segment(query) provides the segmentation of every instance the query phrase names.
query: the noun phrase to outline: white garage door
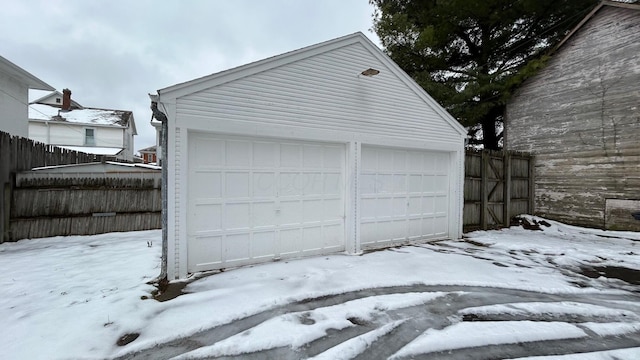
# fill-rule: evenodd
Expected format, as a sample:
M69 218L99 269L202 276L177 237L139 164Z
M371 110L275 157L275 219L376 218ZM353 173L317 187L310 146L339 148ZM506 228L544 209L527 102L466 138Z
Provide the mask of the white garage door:
M345 149L343 145L254 138L244 138L195 133L189 135L188 236L188 271L193 272L234 266L286 257L293 257L344 251L344 215L345 211L344 188Z
M449 212L449 154L445 153L363 146L362 150L361 183L361 245L363 249L387 246L413 240L446 238L448 234Z

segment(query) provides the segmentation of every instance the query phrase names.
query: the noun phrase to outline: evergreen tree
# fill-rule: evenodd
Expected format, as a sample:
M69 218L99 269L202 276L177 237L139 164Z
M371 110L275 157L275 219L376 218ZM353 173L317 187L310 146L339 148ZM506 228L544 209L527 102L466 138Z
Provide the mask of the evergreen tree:
M546 59L545 54L597 4L599 0L369 0L375 7L373 28L379 37L388 55L395 61L431 95L465 126L481 125L484 135L483 142L485 149L497 149L501 135L497 130L503 116L506 102L513 90L543 65Z

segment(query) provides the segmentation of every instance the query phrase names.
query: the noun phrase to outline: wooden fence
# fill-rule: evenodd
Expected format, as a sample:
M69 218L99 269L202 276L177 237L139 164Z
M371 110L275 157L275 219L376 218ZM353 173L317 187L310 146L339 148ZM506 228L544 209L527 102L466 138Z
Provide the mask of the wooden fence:
M49 178L18 178L12 197L10 227L11 240L56 236L87 235L118 231L135 231L161 228L161 172L140 173L139 177L123 178L116 174L106 174L100 177L86 177L85 173L74 177L59 177L65 174L55 174Z
M484 230L509 226L513 216L526 213L532 214L534 210L534 170L533 159L531 155L517 152L499 151L486 151L470 151L466 152L465 168L463 227L465 232L482 229Z
M23 183L16 188L15 173L36 167L101 161L101 157L58 148L0 132L0 242L24 238L78 234L93 234L102 232L153 229L161 227L161 196L159 180L148 181L140 179L83 179L65 180L41 179ZM533 159L530 155L516 152L470 151L466 153L465 166L464 203L463 224L465 232L481 229L489 229L509 226L512 217L522 213L533 213L533 186L534 176Z
M36 167L92 162L102 160L99 156L64 149L38 142L29 139L11 135L5 132L0 131L0 244L9 238L9 227L11 199L11 194L15 182L14 178L16 173Z

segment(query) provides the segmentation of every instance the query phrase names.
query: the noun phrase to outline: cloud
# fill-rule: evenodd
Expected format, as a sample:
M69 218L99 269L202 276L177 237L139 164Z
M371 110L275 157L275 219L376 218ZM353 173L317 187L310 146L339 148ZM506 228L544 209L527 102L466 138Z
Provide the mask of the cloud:
M216 1L197 0L187 1L113 0L109 1L87 0L11 0L4 4L0 17L0 54L58 89L71 88L74 99L86 106L133 110L139 134L136 140L135 150L155 144L155 131L148 123L150 117L148 93L172 85L355 32L362 31L379 44L377 37L369 31L373 9L366 0L280 0L260 1L250 0Z

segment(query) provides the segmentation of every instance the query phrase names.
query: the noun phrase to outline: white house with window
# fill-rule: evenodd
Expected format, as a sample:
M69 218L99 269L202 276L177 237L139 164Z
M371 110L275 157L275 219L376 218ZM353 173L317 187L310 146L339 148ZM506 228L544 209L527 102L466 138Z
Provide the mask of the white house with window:
M110 156L132 162L134 153L134 141L133 136L137 134L132 111L84 107L71 98L71 90L65 89L62 93L55 91L29 104L29 138L48 144L92 154Z

